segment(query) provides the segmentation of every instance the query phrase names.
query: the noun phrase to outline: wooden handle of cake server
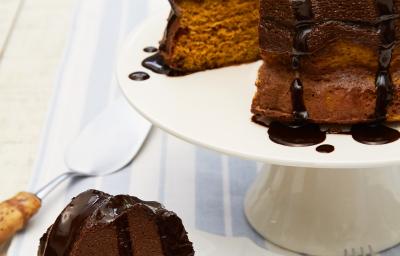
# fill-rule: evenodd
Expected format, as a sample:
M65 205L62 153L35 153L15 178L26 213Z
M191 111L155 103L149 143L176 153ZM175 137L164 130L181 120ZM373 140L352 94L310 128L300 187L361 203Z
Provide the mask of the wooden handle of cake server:
M41 205L41 200L35 195L31 193L25 192L21 192L17 194L17 195L10 199L0 203L0 244L1 244L7 241L17 232L25 227L25 226L34 214L40 209Z

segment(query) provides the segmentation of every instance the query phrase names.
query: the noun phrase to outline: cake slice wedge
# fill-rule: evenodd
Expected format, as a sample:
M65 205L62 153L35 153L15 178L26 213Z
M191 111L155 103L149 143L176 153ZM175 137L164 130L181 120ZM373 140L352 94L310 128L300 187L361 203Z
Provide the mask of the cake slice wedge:
M164 36L159 47L161 56L168 67L182 74L231 65L255 61L259 58L258 30L259 12L259 0L170 0L172 6L172 10Z
M156 202L145 202L135 197L124 195L112 196L96 190L88 190L74 198L68 206L64 209L55 222L47 231L41 239L38 256L166 256L194 256L194 251L181 220L175 213L167 210Z

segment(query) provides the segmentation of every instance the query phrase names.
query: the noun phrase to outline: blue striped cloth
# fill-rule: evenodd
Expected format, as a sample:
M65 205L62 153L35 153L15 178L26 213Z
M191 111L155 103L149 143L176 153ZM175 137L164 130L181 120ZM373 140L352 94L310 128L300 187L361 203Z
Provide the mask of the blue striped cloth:
M108 177L74 180L60 187L46 199L40 212L32 221L27 229L15 238L9 252L10 256L19 256L36 255L40 237L72 197L89 188L96 188L112 194L132 194L146 200L158 200L181 216L187 227L225 236L241 236L249 238L259 245L270 248L259 235L255 233L247 223L243 210L243 204L245 193L260 169L259 163L222 155L181 141L157 129L153 129L147 144L135 162L123 171ZM113 72L119 46L130 31L135 30L145 18L160 9L168 7L168 0L83 0L78 1L68 42L55 84L54 96L43 135L41 146L33 174L30 189L34 191L54 177L65 171L63 156L66 147L85 125L120 94ZM387 256L400 255L393 250L386 253Z

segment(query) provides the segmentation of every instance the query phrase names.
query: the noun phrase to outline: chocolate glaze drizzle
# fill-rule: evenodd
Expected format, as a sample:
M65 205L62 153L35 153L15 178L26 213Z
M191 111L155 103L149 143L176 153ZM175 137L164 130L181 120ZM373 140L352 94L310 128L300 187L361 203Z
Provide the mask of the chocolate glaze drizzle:
M147 58L142 61L142 66L156 73L165 75L170 76L181 76L186 74L188 74L171 68L165 63L164 59L160 53L159 52Z
M314 24L313 20L312 5L310 0L292 0L292 7L295 20L295 33L293 43L292 66L295 76L290 89L292 103L294 124L281 124L274 122L270 123L269 135L272 141L281 144L289 146L308 146L317 144L322 140L324 132L322 132L318 126L308 124L309 115L305 106L303 95L304 90L302 82L300 78L301 62L302 56L309 54L307 43L307 38ZM381 40L379 47L379 67L376 76L375 84L376 86L376 104L374 117L375 121L371 123L367 124L354 125L351 130L352 137L357 141L361 143L373 145L390 143L400 139L400 133L396 130L390 128L382 124L386 121L387 109L393 97L393 85L390 73L390 67L393 49L395 44L395 21L399 16L395 13L394 0L375 0L379 14L378 30ZM320 150L328 148L321 146ZM305 136L305 140L300 139Z
M268 131L270 139L275 142L282 145L299 147L304 146L310 146L318 144L322 142L326 139L326 133L321 131L318 125L309 123L307 122L309 115L306 108L303 95L304 91L303 84L300 77L301 61L302 56L309 54L307 43L307 38L312 29L313 23L313 17L311 1L309 0L293 0L292 5L293 13L296 21L295 26L295 35L293 41L293 47L291 67L295 74L295 77L291 85L290 89L292 104L294 124L284 124L277 122L271 122L269 131Z
M187 75L189 73L180 71L168 66L165 61L161 53L162 52L168 52L170 49L167 48L167 40L169 40L168 34L172 31L176 30L177 22L176 24L177 16L177 9L173 1L170 2L172 9L168 18L167 28L165 30L163 38L160 43L159 49L160 51L153 55L147 58L142 61L142 66L156 73L174 77L179 76Z
M47 233L47 240L41 239L40 255L47 256L60 256L69 255L76 237L78 236L82 226L82 224L90 215L99 204L105 198L103 194L97 191L93 191L89 193L83 193L78 197L73 199L73 200L69 206L69 210L64 212L59 216L54 224ZM43 246L42 243L46 243Z
M379 47L379 68L376 77L376 92L377 96L376 101L376 105L375 118L379 121L386 120L387 108L388 104L391 102L393 95L393 86L389 68L390 68L390 65L392 57L392 53L395 43L395 21L394 0L376 0L377 6L380 16L379 32L381 39L381 43Z
M293 111L293 115L295 122L300 123L308 119L308 113L305 106L303 96L303 85L300 79L301 57L304 55L308 54L307 38L312 28L312 20L313 18L311 0L295 0L291 2L296 22L295 27L295 35L293 41L293 45L292 68L295 73L295 78L292 83L291 88L292 101Z
M369 124L359 125L354 125L351 130L352 136L355 140L361 143L371 145L387 144L400 139L400 133L396 130L390 128L382 124L386 121L387 109L393 98L393 85L390 73L390 67L393 49L395 45L395 22L398 17L394 9L394 0L376 0L377 7L380 15L378 31L380 35L381 41L379 48L379 67L377 72L375 84L376 86L376 97L375 122Z

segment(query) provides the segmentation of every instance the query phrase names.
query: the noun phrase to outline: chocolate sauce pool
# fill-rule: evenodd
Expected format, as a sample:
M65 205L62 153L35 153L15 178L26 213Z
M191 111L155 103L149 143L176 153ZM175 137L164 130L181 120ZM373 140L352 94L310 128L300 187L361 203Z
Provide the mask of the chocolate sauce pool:
M169 67L165 62L163 58L160 53L157 53L147 58L142 61L142 66L156 73L165 75L170 76L181 76L186 74L188 73L181 72L177 70L175 70Z
M321 153L325 153L325 154L334 152L335 148L333 145L325 144L318 146L316 149L317 152Z
M146 47L142 50L145 52L150 53L154 53L158 51L158 49L157 48L152 46L147 46L149 47Z
M134 72L129 75L129 77L131 80L138 81L142 81L146 80L150 78L150 75L145 72L139 71L135 72Z
M354 125L351 130L351 132L353 139L361 143L369 145L379 145L391 143L396 141L400 139L400 132L396 130L379 123L375 124Z
M272 122L269 126L268 134L270 139L276 143L287 146L300 147L311 146L319 144L325 141L326 137L326 133L321 131L319 126L315 124L293 125L289 125L278 122Z

